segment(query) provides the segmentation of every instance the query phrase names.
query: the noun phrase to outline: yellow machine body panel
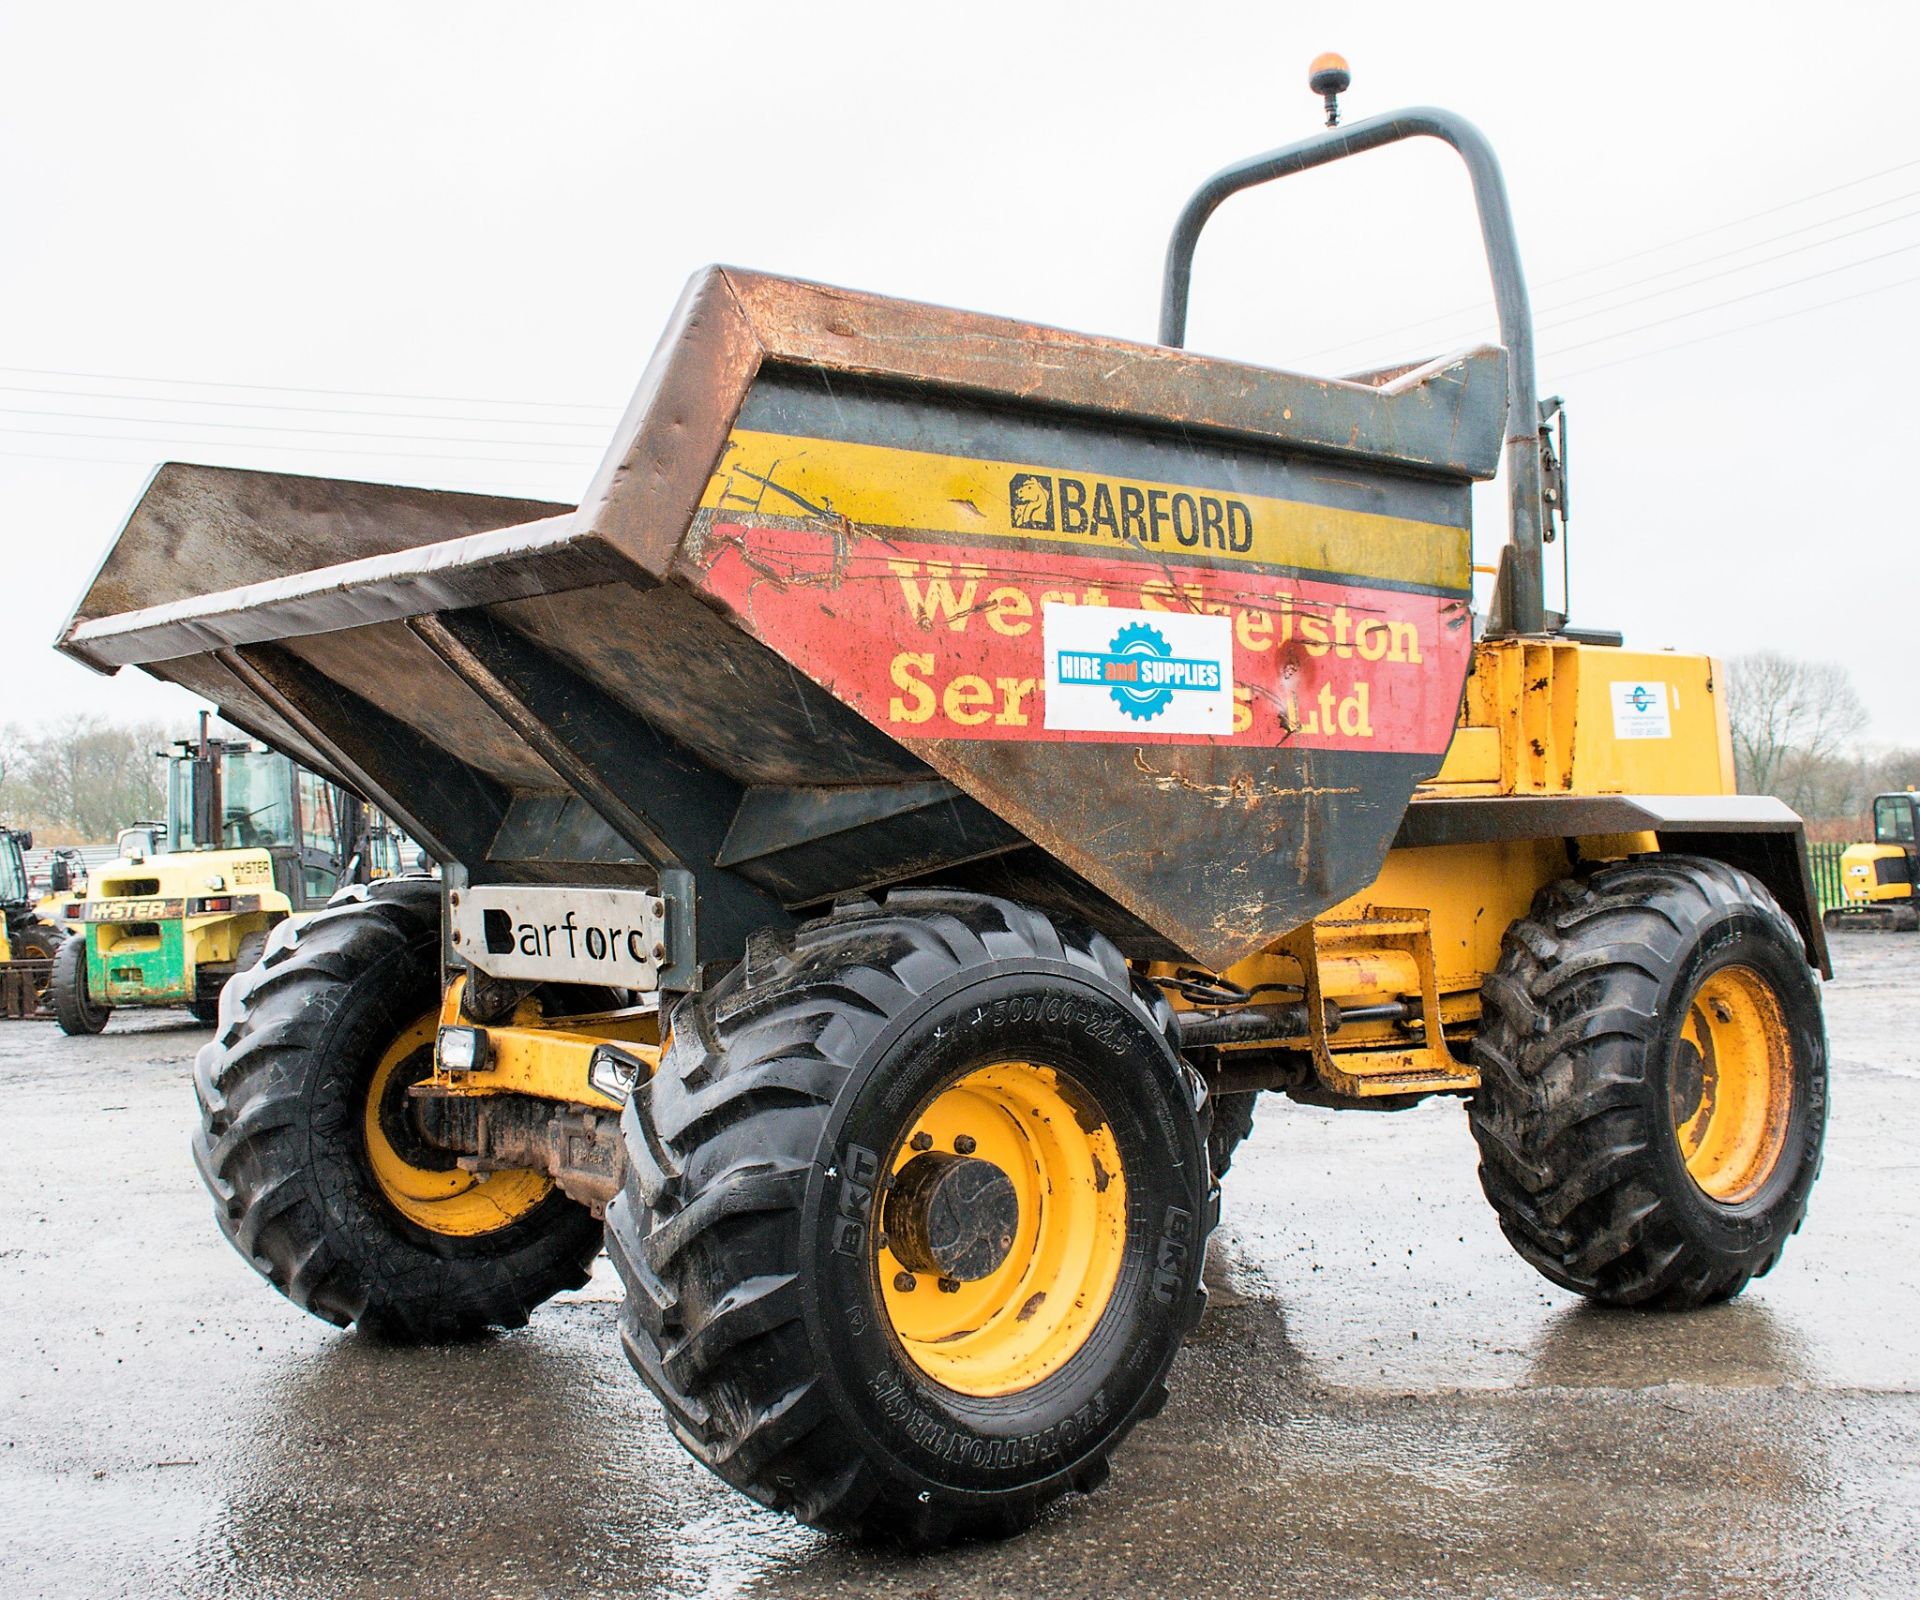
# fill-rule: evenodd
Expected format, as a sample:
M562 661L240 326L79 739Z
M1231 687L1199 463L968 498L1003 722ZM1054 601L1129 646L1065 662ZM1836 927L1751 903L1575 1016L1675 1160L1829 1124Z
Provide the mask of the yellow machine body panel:
M122 859L96 872L81 909L88 940L88 990L109 1005L149 1005L187 1002L195 997L200 967L234 961L245 935L267 928L293 911L290 897L275 887L271 856L263 849L184 852Z
M1418 821L1458 801L1625 795L1716 796L1735 792L1730 731L1716 662L1708 657L1531 639L1477 643L1456 733L1438 775L1418 790L1409 815ZM1228 984L1254 994L1310 994L1345 1008L1365 1008L1433 993L1444 1029L1469 1032L1480 1016L1479 988L1500 960L1502 937L1544 887L1579 863L1618 860L1662 848L1654 829L1635 828L1601 832L1536 833L1451 843L1397 843L1374 881L1315 920L1316 939L1291 936L1220 974ZM1424 1071L1408 1075L1412 1046L1403 1024L1359 1022L1318 1039L1289 1041L1313 1050L1340 1093L1359 1096L1474 1087L1478 1077L1431 1039ZM1347 1058L1378 1059L1384 1070L1373 1076L1342 1069Z
M1906 862L1906 853L1900 846L1880 843L1859 843L1848 846L1841 857L1841 876L1843 897L1850 908L1911 901L1914 897L1914 885L1902 875L1893 881L1883 881L1888 875L1881 871L1880 862Z
M1438 776L1420 792L1427 795L1608 794L1729 794L1735 791L1731 735L1723 697L1717 692L1718 664L1708 656L1636 651L1561 641L1503 640L1477 644L1457 731Z

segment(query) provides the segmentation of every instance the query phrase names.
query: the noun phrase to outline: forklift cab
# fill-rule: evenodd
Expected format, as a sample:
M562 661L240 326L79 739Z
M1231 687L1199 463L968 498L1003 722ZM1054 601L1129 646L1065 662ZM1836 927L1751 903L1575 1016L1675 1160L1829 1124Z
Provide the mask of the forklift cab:
M298 910L320 907L339 888L362 847L366 826L366 807L358 798L250 740L201 739L178 746L169 768L168 851L262 850L271 858L273 883Z
M32 834L0 827L0 911L13 913L27 906L29 899L28 883L24 860L24 851L31 848Z

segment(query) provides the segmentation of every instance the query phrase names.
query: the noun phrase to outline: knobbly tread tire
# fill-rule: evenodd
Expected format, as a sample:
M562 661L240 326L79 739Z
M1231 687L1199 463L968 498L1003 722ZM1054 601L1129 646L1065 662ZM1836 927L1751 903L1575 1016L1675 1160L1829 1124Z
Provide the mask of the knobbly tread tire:
M671 1429L694 1457L755 1500L815 1526L930 1548L961 1537L1009 1535L1027 1526L1068 1489L1090 1492L1106 1479L1108 1458L1134 1424L1165 1403L1167 1367L1205 1305L1198 1266L1219 1208L1218 1185L1189 1169L1178 1181L1199 1191L1190 1269L1162 1312L1108 1310L1086 1348L1114 1344L1101 1330L1152 1314L1175 1328L1134 1403L1083 1455L1006 1492L972 1493L933 1480L875 1443L873 1427L841 1389L854 1358L828 1354L845 1330L820 1327L814 1306L830 1257L818 1235L843 1224L825 1198L843 1135L866 1087L912 1069L918 1027L963 993L970 974L1064 967L1120 1004L1165 1054L1193 1120L1190 1169L1204 1161L1207 1116L1204 1086L1166 1042L1171 1023L1164 998L1136 987L1124 959L1105 938L1005 900L957 891L901 890L881 901L853 898L789 935L755 934L744 959L715 989L680 1001L658 1072L636 1088L622 1122L627 1161L622 1192L607 1210L608 1253L625 1286L621 1339L634 1368L664 1405Z
M47 923L35 919L12 931L9 937L14 957L52 961L57 960L60 949L68 935ZM49 967L45 980L35 989L35 1014L44 1016L51 1008L52 971Z
M41 959L54 959L67 936L49 924L37 921L26 924L11 935L15 955Z
M104 1031L113 1008L95 1003L87 991L86 934L71 935L61 944L55 956L48 996L58 1024L66 1035L77 1037L95 1035Z
M1216 1095L1210 1097L1212 1120L1208 1136L1208 1149L1211 1168L1216 1179L1222 1178L1230 1169L1234 1155L1253 1127L1258 1091Z
M273 932L272 927L252 931L242 937L235 951L235 968L234 977L256 965L264 954Z
M1820 1164L1826 1114L1826 1043L1818 992L1799 932L1758 879L1715 859L1663 854L1639 857L1543 887L1527 916L1508 929L1499 966L1482 987L1482 1024L1473 1052L1483 1083L1468 1105L1484 1190L1515 1250L1552 1282L1603 1304L1684 1310L1729 1298L1770 1269L1801 1222ZM1773 1172L1751 1200L1723 1207L1704 1195L1687 1174L1666 1108L1672 1043L1685 1017L1685 1001L1706 974L1732 960L1766 969L1792 1039L1794 1074L1787 1132Z
M410 1223L383 1198L368 1166L354 1073L369 1070L389 1041L439 996L439 890L433 882L394 880L335 903L305 922L282 922L271 932L260 963L236 972L221 991L217 1036L197 1054L193 1081L202 1119L193 1139L194 1162L213 1197L221 1229L243 1257L293 1303L328 1322L396 1342L438 1342L526 1324L529 1312L554 1294L586 1283L602 1234L590 1211L555 1190L527 1215L497 1232L463 1239L436 1234Z

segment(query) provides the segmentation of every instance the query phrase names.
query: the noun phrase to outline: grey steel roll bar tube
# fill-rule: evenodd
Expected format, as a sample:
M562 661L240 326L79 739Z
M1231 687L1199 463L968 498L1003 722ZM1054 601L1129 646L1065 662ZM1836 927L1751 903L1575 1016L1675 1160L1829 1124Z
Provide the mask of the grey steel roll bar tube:
M1494 620L1496 632L1541 634L1545 623L1542 553L1543 517L1532 319L1511 211L1499 163L1487 139L1468 120L1436 107L1413 107L1360 121L1227 166L1204 182L1182 209L1169 243L1163 283L1159 343L1176 348L1184 346L1193 254L1203 227L1222 202L1242 190L1412 137L1432 137L1450 145L1461 157L1471 177L1509 370L1509 402L1505 447L1510 496L1509 554L1502 616Z

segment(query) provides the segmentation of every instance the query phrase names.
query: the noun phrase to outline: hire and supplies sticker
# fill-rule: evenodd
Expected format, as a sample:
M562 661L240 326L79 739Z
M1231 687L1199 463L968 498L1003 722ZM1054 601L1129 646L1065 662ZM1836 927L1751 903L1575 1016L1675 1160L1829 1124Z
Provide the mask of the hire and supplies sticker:
M1233 726L1232 623L1228 616L1047 603L1042 610L1045 659L1045 727L1077 731L1230 734Z

